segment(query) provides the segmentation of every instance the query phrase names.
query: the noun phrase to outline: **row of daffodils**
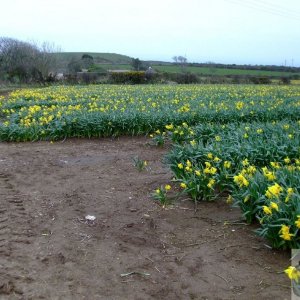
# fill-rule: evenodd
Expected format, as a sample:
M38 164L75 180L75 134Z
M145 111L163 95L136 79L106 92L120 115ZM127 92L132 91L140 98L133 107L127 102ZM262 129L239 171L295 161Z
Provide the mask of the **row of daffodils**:
M165 85L126 86L106 85L93 85L91 86L62 86L37 89L27 89L15 91L9 95L8 99L0 98L0 140L7 141L50 140L62 139L70 137L90 137L113 136L127 134L134 135L150 133L154 130L163 130L166 124L180 125L185 122L191 125L212 123L229 124L233 122L271 122L285 119L292 120L297 120L300 112L300 86L266 86L192 85L169 86ZM179 130L178 135L184 138L183 133Z
M157 136L161 136L174 142L173 148L167 156L168 162L177 182L194 201L219 199L226 197L228 203L241 208L244 217L248 223L259 221L260 227L256 232L267 239L274 248L300 248L300 237L298 233L300 226L300 195L299 191L300 183L300 122L286 119L278 121L268 122L239 123L234 122L227 124L216 123L212 124L202 124L191 127L186 123L176 126L172 124L167 124L163 133L154 132L153 139L158 140Z

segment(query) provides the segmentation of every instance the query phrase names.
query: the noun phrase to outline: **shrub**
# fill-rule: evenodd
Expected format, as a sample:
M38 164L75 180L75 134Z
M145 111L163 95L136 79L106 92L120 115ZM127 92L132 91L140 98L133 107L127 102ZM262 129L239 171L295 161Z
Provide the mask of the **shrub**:
M283 84L290 84L291 82L290 78L288 77L281 77L280 79L280 83Z
M126 72L112 72L110 75L110 79L111 83L122 84L138 84L145 83L145 72L143 71L130 71Z
M195 74L191 73L171 73L166 72L162 73L162 78L168 81L177 82L175 83L182 84L188 84L199 83L200 81L199 77Z
M255 77L250 77L250 82L254 83L255 84L271 84L272 82L270 78L268 77L259 77L253 76Z

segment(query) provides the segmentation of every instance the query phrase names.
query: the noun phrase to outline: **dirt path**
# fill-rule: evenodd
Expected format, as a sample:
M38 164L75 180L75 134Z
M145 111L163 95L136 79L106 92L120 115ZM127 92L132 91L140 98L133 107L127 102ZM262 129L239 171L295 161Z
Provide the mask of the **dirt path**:
M224 225L224 221L240 219L240 210L233 210L221 202L199 204L199 210L195 215L191 201L182 201L178 203L179 208L163 210L151 199L150 194L155 188L170 181L171 174L161 161L166 150L147 145L146 138L122 138L113 140L108 139L94 140L73 140L50 144L49 142L0 144L0 299L289 299L288 278L280 272L289 265L289 253L273 251L264 246L265 242L253 234L254 227L242 225ZM133 166L132 159L135 155L149 162L148 170L140 172ZM96 216L96 220L89 222L84 219L87 214ZM130 272L137 272L130 275L120 276Z

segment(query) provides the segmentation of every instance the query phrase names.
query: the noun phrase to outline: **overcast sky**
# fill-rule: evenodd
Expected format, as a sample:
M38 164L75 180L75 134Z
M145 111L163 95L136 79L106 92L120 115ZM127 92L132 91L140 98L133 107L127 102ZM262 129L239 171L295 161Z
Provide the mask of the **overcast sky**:
M0 36L11 37L27 41L33 40L39 42L48 41L60 46L63 51L104 52L118 53L147 60L164 60L171 61L173 56L181 55L186 56L189 62L205 62L209 61L225 63L248 64L268 64L300 66L300 0L213 0L122 0L87 0L83 1L67 0L0 0L1 7L0 28Z

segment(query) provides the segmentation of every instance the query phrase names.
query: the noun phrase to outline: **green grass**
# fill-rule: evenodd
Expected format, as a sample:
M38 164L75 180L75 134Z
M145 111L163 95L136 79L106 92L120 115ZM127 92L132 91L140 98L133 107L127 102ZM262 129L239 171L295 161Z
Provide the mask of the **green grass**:
M132 68L133 67L129 64L100 64L98 65L107 70L131 70Z
M173 65L152 65L152 67L158 72L178 73L187 72L199 75L200 76L224 76L228 75L251 76L269 76L278 77L296 75L300 75L300 73L283 72L273 71L248 70L242 69L234 69L212 68L204 67L188 66L183 68L179 66ZM128 64L96 64L106 70L128 70L132 69L131 65L127 63Z
M281 72L273 71L246 70L240 69L230 69L216 68L200 67L190 66L183 68L179 66L171 65L162 65L164 66L156 65L151 66L158 72L178 73L187 72L199 75L200 76L224 76L228 75L251 76L271 76L278 77L296 75L300 75L300 73ZM96 65L106 70L129 70L133 67L129 64L98 64Z
M275 76L277 77L293 75L300 75L300 73L281 72L275 71L266 71L254 70L234 69L212 68L204 67L188 66L183 68L180 66L172 65L164 66L154 65L152 66L156 71L161 72L165 72L176 73L187 72L194 73L194 74L206 76L211 75L219 76L230 75L242 75L263 76Z

